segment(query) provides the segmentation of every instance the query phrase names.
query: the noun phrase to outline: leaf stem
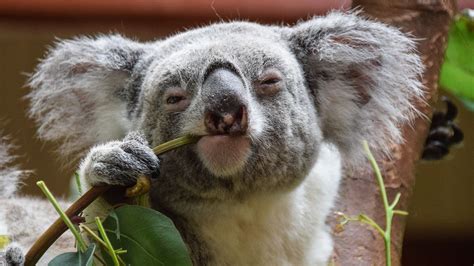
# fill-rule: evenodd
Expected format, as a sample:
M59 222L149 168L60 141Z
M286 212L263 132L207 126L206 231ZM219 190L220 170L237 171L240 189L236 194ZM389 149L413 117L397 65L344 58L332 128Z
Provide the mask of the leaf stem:
M101 236L106 244L107 249L112 258L113 262L115 266L120 266L120 264L116 253L110 241L107 236L103 226L101 222L99 217L95 217L95 219L97 226L99 232Z
M398 202L400 198L400 193L398 193L393 203L389 205L386 191L382 175L380 169L377 164L375 159L369 148L367 141L363 141L363 145L365 152L375 174L380 191L385 211L385 216L386 220L385 227L385 231L381 232L384 239L385 250L386 260L386 266L391 266L391 226L393 215L393 209Z
M79 195L82 195L83 193L80 177L78 173L76 172L75 171L74 176L77 188Z
M401 215L403 216L407 216L409 213L405 211L399 210L393 210L393 214Z
M401 193L397 193L395 198L391 205L390 204L390 209L392 209L393 211L394 208L398 203L400 199L401 195Z
M90 228L86 226L81 224L79 227L90 236L99 244L103 246L103 247L108 249L107 243L105 242L96 234Z
M42 191L53 206L61 218L62 220L71 231L76 239L78 245L81 252L85 252L87 248L87 246L85 242L80 234L69 218L63 211L59 205L59 204L48 188L44 182L45 181L38 181L36 184Z
M200 138L200 136L197 136L185 135L159 145L153 148L153 150L156 155L160 155L161 154L169 151L182 146L185 145L197 142Z
M391 229L393 217L395 214L400 215L408 215L408 212L394 209L398 203L402 194L398 192L393 201L390 205L389 203L386 191L385 186L381 172L373 155L371 152L367 142L363 140L363 147L366 153L368 159L375 175L379 188L385 212L385 217L386 221L385 226L385 230L380 227L375 221L366 215L360 214L356 217L350 217L340 212L336 213L341 216L344 220L338 224L342 228L347 222L352 221L357 221L371 226L377 230L383 238L385 247L386 262L386 266L391 266Z
M107 266L106 262L96 253L94 253L94 256L102 265Z
M363 142L364 149L367 155L369 161L374 172L376 176L377 182L378 183L381 194L382 199L385 210L388 210L390 207L388 203L388 199L387 197L385 188L384 183L380 169L374 157L369 148L367 141ZM387 218L386 221L388 221Z
M365 215L361 214L362 215L359 215L361 219L360 220L361 222L365 222L366 224L370 225L376 229L381 235L384 235L384 230L373 220L369 217Z
M95 234L93 230L86 226L82 224L79 227L82 229L90 236L99 244L105 248L112 258L113 254L110 254L110 250L106 242L105 242L96 234ZM114 253L117 254L122 254L128 252L125 250L115 250ZM124 261L118 256L117 257L121 265L125 265ZM100 261L104 264L102 265L106 265L106 264L101 258Z

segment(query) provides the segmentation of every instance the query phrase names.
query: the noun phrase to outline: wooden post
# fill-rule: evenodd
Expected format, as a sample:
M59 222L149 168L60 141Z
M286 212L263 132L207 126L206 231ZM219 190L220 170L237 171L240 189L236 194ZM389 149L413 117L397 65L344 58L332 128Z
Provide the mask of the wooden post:
M426 69L423 76L423 83L426 87L428 103L434 103L437 97L438 75L443 59L449 25L455 12L455 0L421 0L417 1L409 0L353 0L353 8L357 7L362 8L364 14L372 18L397 27L418 39L418 50L422 57ZM429 120L419 117L414 123L414 127L406 126L404 132L405 144L392 147L393 160L378 161L383 173L390 202L399 191L402 195L397 209L408 210L409 205L415 182L414 172L416 163L420 156L429 126ZM345 226L343 232L333 232L335 242L334 261L336 265L385 265L384 241L375 230L364 225L352 223ZM355 215L363 213L371 217L380 225L385 226L384 210L375 178L371 172L361 170L348 174L345 178L340 190L340 199L335 210L340 211L348 215ZM402 248L406 217L395 215L392 228L392 265L400 265ZM431 107L421 102L417 106L427 117L431 117ZM330 222L334 229L337 222L334 214Z

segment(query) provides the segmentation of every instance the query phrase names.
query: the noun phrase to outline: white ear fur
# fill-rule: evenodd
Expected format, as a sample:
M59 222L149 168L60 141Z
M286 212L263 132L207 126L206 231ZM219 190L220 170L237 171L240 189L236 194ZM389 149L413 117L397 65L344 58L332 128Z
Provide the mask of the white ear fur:
M361 141L366 139L374 151L387 154L390 144L402 142L401 125L410 121L419 114L415 107L415 101L423 101L424 90L420 80L423 69L421 61L415 49L415 42L396 29L380 23L364 19L357 12L349 13L334 12L324 17L318 17L295 26L289 36L290 45L303 66L309 87L315 97L315 103L321 122L325 138L336 144L352 163L358 163L364 156Z
M127 113L127 106L126 91L133 69L143 52L145 44L135 42L117 35L110 36L100 36L94 39L85 37L69 40L60 41L52 48L31 77L28 84L32 89L31 93L27 96L31 103L29 115L36 121L39 127L38 134L41 139L49 141L60 141L59 152L63 155L69 155L75 158L82 156L82 151L96 143L123 137L129 129L131 123Z

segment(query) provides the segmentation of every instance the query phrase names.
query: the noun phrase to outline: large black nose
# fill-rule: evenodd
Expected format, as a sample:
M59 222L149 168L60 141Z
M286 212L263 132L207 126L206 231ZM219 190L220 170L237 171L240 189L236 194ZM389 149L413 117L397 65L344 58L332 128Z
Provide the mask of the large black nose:
M247 103L244 99L245 87L240 77L234 72L225 68L219 68L211 72L206 78L203 84L202 93L203 100L205 104L205 113L204 124L209 134L227 134L236 135L246 133L248 125Z

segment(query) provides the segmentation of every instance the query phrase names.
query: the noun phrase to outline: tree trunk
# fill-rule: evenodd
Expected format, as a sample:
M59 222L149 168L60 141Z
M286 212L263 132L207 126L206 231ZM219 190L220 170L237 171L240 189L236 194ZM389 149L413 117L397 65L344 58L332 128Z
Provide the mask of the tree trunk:
M398 1L386 0L353 0L353 7L362 7L363 13L372 18L395 26L418 39L418 50L422 57L425 68L423 79L427 92L427 103L433 103L437 100L438 75L443 59L448 30L451 21L455 11L455 0L428 0L424 1L402 0ZM417 118L413 126L405 125L404 132L405 143L392 148L393 160L383 160L378 162L383 174L390 203L399 191L402 196L396 209L407 210L409 205L415 182L414 168L420 156L429 127L429 119ZM335 265L385 265L384 243L382 237L373 229L361 224L350 223L346 225L342 231L333 230L335 243L334 258ZM385 214L383 205L376 180L371 171L360 171L347 174L340 189L340 199L335 210L350 215L365 214L372 218L385 229ZM393 219L392 232L392 265L400 265L402 248L406 217L395 215ZM421 102L416 104L427 117L431 116L431 107ZM336 228L338 218L334 214L330 221L332 228Z

